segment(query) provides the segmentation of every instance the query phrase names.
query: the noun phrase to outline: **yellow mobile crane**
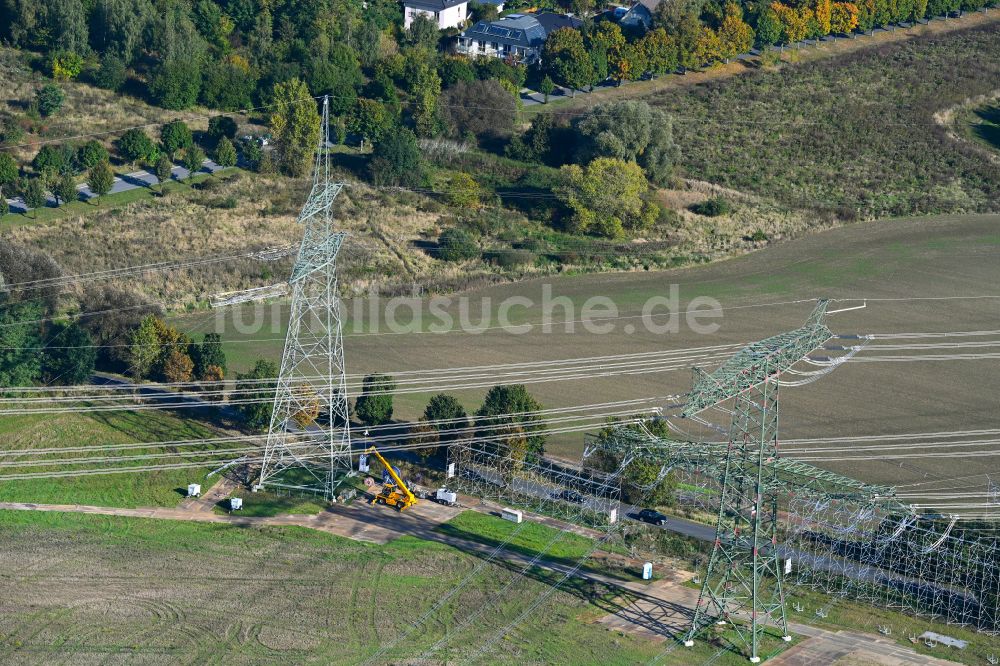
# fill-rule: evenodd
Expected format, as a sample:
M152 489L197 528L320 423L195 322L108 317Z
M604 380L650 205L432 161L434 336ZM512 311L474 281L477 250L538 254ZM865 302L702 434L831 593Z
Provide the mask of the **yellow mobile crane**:
M377 450L373 445L365 453L372 454L383 464L386 472L383 476L383 487L372 501L372 503L384 504L395 507L400 511L410 507L417 503L417 499L400 477L396 469L391 466Z

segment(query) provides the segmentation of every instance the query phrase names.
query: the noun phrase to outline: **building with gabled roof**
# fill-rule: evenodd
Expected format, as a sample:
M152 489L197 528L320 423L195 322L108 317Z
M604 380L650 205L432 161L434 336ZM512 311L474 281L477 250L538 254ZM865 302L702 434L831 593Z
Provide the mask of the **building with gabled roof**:
M423 14L435 22L440 30L453 27L461 27L468 18L468 0L403 0L404 18L404 28L409 29L413 21L418 15Z
M555 30L562 28L578 28L582 22L570 16L548 13L536 14L511 14L495 21L480 21L460 34L456 52L474 57L487 56L503 58L529 64L539 60L542 48L549 34Z

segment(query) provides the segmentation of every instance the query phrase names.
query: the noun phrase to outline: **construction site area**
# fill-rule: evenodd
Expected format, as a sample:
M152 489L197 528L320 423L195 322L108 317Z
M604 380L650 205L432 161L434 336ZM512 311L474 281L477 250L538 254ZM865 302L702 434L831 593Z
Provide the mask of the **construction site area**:
M172 314L166 322L189 337L217 332L234 378L139 382L128 373L97 373L91 383L2 388L0 420L0 662L15 664L213 663L436 664L838 664L1000 664L1000 305L999 216L961 215L862 223L836 228L710 265L674 270L550 276L441 296L420 291L390 299L363 293L346 299L338 283L338 258L353 241L340 222L343 184L331 162L329 100L324 99L321 136L295 244L239 260L295 259L288 277L213 297L211 310ZM6 281L3 288L22 291L106 279L96 273L30 282ZM141 280L189 267L168 263L112 271L114 279ZM239 422L257 407L256 430Z

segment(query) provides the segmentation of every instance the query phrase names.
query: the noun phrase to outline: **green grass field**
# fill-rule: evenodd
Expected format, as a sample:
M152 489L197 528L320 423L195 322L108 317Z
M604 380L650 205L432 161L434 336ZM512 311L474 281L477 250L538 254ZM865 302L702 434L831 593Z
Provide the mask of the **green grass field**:
M51 461L56 454L4 456L3 450L27 450L74 446L95 448L94 450L59 454L60 459L80 459L126 455L161 454L163 449L138 449L97 451L97 447L147 442L200 439L219 435L217 431L197 421L189 420L164 412L154 410L137 412L104 412L0 417L0 459L5 465L1 472L6 474L102 468L128 469L118 462L25 466L17 463ZM188 483L202 481L210 467L196 467L191 469L151 471L140 473L115 473L101 475L0 481L0 501L69 504L87 504L124 507L176 505L184 496ZM128 466L188 461L175 458L145 461L131 461ZM192 447L183 450L193 451L203 447ZM198 462L200 458L192 457L191 461ZM166 452L179 451L169 447Z
M836 631L842 629L858 629L874 635L879 634L879 627L888 626L892 633L886 638L928 656L971 665L987 663L987 657L997 651L997 639L967 628L948 625L925 618L914 617L841 598L834 598L808 588L799 586L789 586L786 598L790 621L802 622ZM969 646L964 651L941 645L935 648L928 648L922 640L910 641L909 636L918 636L927 630L969 642ZM814 612L821 608L827 609L827 618L818 618ZM794 610L795 604L799 604L804 610L800 613Z
M324 510L325 506L321 496L314 499L305 496L291 495L279 495L269 492L260 491L251 493L240 490L232 494L243 499L243 506L238 515L250 517L267 517L279 515L314 515ZM229 507L228 500L223 499L213 509L214 513L229 514Z
M351 664L400 635L480 561L453 548L406 537L378 547L298 528L240 529L210 525L72 515L5 512L0 513L0 540L7 544L0 556L7 612L0 616L0 661L72 659L78 663L101 659L230 663L311 662ZM649 660L659 647L591 624L587 603L575 594L557 592L515 630L484 663L634 664ZM546 589L542 583L519 577L500 598L494 593L513 576L505 568L489 564L389 656L394 660L418 655L450 629L457 632L438 658L454 657L481 644ZM485 604L488 610L470 627L458 629L464 618Z

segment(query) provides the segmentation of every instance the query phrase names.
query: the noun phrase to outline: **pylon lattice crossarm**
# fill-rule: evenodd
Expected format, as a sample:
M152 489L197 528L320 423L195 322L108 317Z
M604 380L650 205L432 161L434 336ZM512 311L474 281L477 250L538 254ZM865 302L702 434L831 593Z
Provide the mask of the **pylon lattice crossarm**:
M829 301L821 299L804 326L751 344L745 347L710 374L696 368L694 384L682 415L689 417L710 407L715 406L783 372L800 360L808 353L831 339L834 334L822 323Z
M624 459L630 456L637 461L646 461L671 469L711 479L721 484L724 480L726 455L729 448L726 444L671 440L623 426L603 435L588 435L592 448L605 450L617 458ZM892 486L874 485L789 458L778 457L765 462L774 469L775 484L778 489L794 493L813 494L856 501L881 501L893 503L896 491Z

